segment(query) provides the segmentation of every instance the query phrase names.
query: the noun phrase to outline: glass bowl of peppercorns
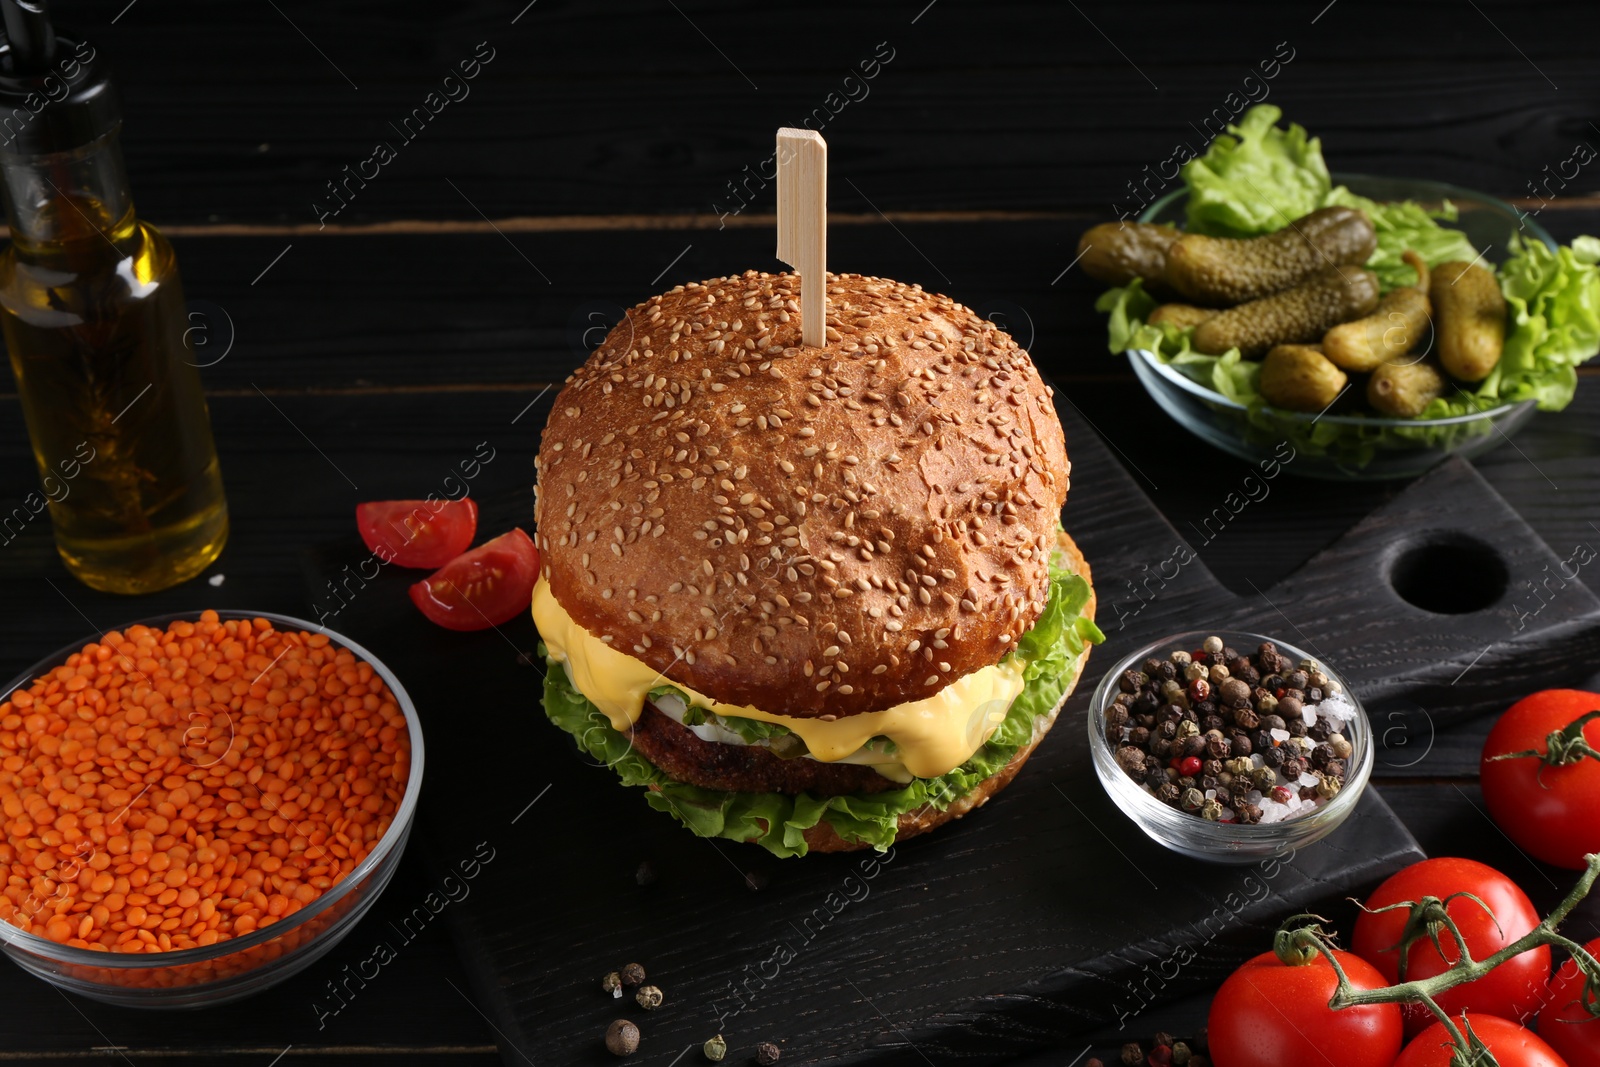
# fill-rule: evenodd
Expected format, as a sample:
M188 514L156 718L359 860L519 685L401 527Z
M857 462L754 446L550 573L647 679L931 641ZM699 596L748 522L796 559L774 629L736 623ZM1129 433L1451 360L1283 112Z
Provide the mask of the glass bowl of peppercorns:
M1374 759L1369 722L1357 698L1329 666L1292 645L1262 635L1230 631L1195 631L1168 636L1132 653L1105 674L1095 692L1087 725L1097 774L1112 799L1148 836L1172 850L1215 863L1250 863L1298 849L1327 835L1348 817L1370 777Z

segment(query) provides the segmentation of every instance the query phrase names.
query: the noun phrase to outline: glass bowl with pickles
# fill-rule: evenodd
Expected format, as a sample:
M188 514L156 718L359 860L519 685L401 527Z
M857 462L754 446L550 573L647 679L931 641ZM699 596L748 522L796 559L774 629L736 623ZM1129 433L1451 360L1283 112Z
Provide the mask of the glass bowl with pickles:
M1107 313L1110 349L1128 356L1136 376L1160 407L1196 436L1246 460L1276 462L1301 475L1342 481L1412 477L1452 454L1470 458L1507 440L1539 410L1560 410L1573 398L1579 365L1600 349L1600 240L1583 237L1562 248L1530 215L1493 198L1439 182L1329 173L1318 142L1298 126L1278 127L1279 109L1259 104L1182 169L1182 185L1144 208L1137 220L1096 225L1080 241L1081 269L1113 286L1096 304Z

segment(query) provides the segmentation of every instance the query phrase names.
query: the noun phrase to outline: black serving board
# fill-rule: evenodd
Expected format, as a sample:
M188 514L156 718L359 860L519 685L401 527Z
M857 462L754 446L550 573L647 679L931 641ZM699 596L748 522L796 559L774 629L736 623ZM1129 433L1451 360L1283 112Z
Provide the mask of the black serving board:
M508 1063L610 1063L600 1037L611 1018L633 1017L646 1035L636 1063L668 1066L720 1031L741 1063L759 1040L779 1043L785 1064L987 1063L1135 1018L1149 1006L1215 985L1239 960L1267 947L1266 931L1281 917L1361 890L1421 853L1374 786L1344 828L1285 862L1233 869L1186 860L1150 842L1109 802L1094 777L1084 735L1088 694L1118 656L1166 633L1212 625L1273 633L1332 661L1374 711L1380 739L1444 700L1457 715L1499 704L1536 675L1546 685L1584 677L1600 631L1600 604L1578 581L1546 594L1539 611L1523 583L1540 581L1561 562L1467 464L1450 462L1414 483L1280 585L1242 597L1220 586L1174 529L1063 396L1074 482L1064 518L1093 567L1107 643L1096 650L1058 724L1012 787L971 817L891 850L778 861L757 847L696 838L653 810L542 718L536 632L527 618L481 634L455 635L424 625L404 598L404 573L351 584L360 546L323 549L306 557L314 611L390 663L413 693L426 726L428 791L422 822L440 876L488 848L495 855L446 914ZM631 960L643 963L667 999L653 1014L600 991L599 976ZM532 520L530 494L481 500L485 534ZM1276 491L1313 494L1316 488L1277 472ZM382 929L336 950L356 961ZM550 396L526 415L543 421Z

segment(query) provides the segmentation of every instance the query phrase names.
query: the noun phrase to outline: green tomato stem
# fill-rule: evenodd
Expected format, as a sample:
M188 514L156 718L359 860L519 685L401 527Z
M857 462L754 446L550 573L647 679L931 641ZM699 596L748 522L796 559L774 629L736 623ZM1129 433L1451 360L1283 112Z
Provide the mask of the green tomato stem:
M1581 716L1566 726L1548 734L1546 740L1546 750L1542 752L1533 749L1503 754L1490 758L1490 762L1513 759L1536 758L1542 762L1537 776L1541 786L1543 772L1546 768L1571 766L1586 758L1600 760L1600 752L1590 745L1584 733L1587 724L1600 718L1600 708Z

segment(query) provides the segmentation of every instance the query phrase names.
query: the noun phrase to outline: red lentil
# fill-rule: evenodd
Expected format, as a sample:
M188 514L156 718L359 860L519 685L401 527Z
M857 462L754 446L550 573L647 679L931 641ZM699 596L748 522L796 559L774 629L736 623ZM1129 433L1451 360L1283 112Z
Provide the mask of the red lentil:
M149 953L206 946L272 924L303 909L357 866L389 829L405 791L410 770L410 739L403 712L374 668L320 634L278 631L264 619L221 620L209 610L196 621L176 621L163 630L140 626L108 633L0 705L0 920L68 946L121 953Z

